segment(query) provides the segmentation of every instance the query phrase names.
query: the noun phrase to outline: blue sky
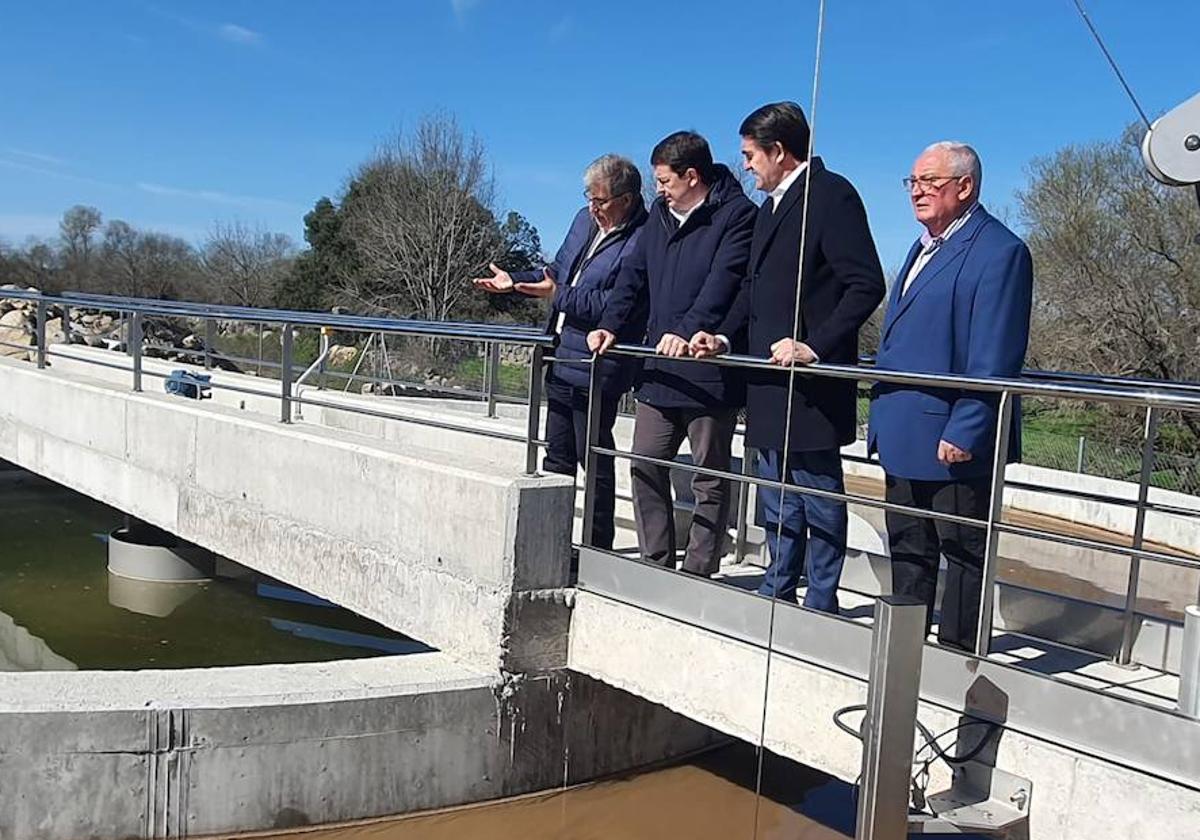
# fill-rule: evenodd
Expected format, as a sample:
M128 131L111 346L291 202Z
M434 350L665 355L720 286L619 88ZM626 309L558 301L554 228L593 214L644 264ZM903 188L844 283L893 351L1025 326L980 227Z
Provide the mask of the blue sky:
M214 222L237 219L301 238L303 215L320 195L336 195L349 173L380 141L434 109L448 110L483 140L495 169L502 209L517 209L535 224L552 253L580 200L580 171L601 152L620 151L644 165L654 142L674 129L693 128L707 135L721 161L736 158L739 120L762 102L791 97L810 110L817 2L563 2L479 0L180 2L6 0L0 8L0 238L14 244L31 235L53 235L61 212L74 203L93 204L106 216L200 240ZM1065 145L1115 137L1136 115L1068 0L829 1L815 127L816 147L828 166L852 178L865 199L884 265L896 266L917 232L899 182L924 144L944 137L972 142L985 160L984 201L995 210L1010 206L1029 160ZM1200 2L1087 0L1089 12L1152 117L1197 92L1195 37L1200 30Z

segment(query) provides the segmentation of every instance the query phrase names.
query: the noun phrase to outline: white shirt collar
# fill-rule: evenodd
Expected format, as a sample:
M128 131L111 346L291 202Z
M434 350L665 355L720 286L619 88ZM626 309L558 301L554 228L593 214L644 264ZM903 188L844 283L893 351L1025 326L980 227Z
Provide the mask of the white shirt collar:
M681 226L698 208L704 204L708 196L707 191L694 205L685 211L681 211L668 205L668 209L672 216L678 221Z
M772 211L776 210L787 191L792 185L807 168L808 161L802 161L799 166L786 176L774 190L770 191L769 196L773 203L772 207Z

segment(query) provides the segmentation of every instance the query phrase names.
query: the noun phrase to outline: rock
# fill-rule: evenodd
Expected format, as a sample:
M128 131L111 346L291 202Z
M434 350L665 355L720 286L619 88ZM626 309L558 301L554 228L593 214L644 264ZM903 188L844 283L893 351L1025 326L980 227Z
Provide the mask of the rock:
M96 329L103 331L111 329L114 323L114 319L111 315L105 314L100 314L94 322Z
M343 366L352 363L358 355L358 351L356 347L341 345L332 345L327 356L327 363L332 366Z
M63 344L67 343L67 337L63 327L62 319L60 317L45 321L45 334L47 346L53 344Z
M22 326L26 324L27 320L24 312L13 310L0 317L0 326Z
M93 314L85 314L80 317L81 322L86 326L92 326L96 324L100 316Z
M107 340L100 336L96 335L83 335L83 341L87 346L101 348L107 348L109 344Z
M180 344L184 349L193 350L201 349L203 345L203 341L195 333L190 333L181 340Z
M29 351L20 348L34 346L34 336L23 311L14 309L0 317L0 356L13 357L26 360L30 358Z

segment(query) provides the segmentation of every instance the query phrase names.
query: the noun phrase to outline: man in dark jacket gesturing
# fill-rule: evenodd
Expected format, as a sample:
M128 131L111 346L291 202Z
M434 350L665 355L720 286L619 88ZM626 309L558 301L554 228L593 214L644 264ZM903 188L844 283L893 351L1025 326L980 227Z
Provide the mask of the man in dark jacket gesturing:
M885 295L884 279L862 202L850 182L825 168L820 158L809 159L809 128L801 107L789 101L762 106L747 117L740 128L745 169L754 172L757 187L769 195L757 214L747 276L725 322L715 331L691 335L691 349L698 357L728 350L731 343L784 367L818 362L856 364L858 331ZM856 439L856 386L853 381L805 376L797 372L755 371L747 380L747 444L760 449L760 476L777 481L785 474L787 483L844 493L840 447ZM772 560L759 592L793 602L807 561L808 583L804 606L827 612L838 612L837 590L846 549L847 513L844 502L809 494L787 493L764 485L758 494Z
M586 451L590 366L570 362L591 357L586 336L597 324L618 273L633 252L647 216L641 193L641 175L629 159L609 153L590 163L584 175L586 206L578 211L552 265L540 272L505 272L492 264L493 277L475 279L475 285L489 292L518 292L552 301L546 330L558 336L554 362L547 369L547 452L542 466L546 471L573 476L586 459ZM600 408L599 444L613 448L613 430L620 396L631 386L634 360L613 358L599 361L596 371ZM612 457L597 457L592 544L609 550L614 538L615 475ZM645 330L645 309L632 313L621 340L639 341Z
M686 436L694 464L718 470L729 470L732 434L744 392L736 372L724 367L677 360L689 353L688 338L696 332L717 329L733 301L746 268L755 209L730 170L714 163L706 140L694 132L676 132L658 143L651 155L658 195L633 256L623 267L597 328L588 337L589 348L603 354L629 327L639 310L648 302L647 340L665 358L645 360L639 381L632 453L667 461L674 458ZM634 508L641 553L649 561L673 567L676 559L675 532L669 468L635 460L631 470ZM695 505L683 566L684 571L707 576L717 571L723 550L731 497L728 481L697 474L691 480Z

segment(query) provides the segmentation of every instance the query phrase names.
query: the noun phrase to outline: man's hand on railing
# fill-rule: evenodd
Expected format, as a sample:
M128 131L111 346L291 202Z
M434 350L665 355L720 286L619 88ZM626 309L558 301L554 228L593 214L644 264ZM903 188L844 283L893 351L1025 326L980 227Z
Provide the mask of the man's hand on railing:
M807 365L818 361L818 357L808 345L790 338L783 338L771 345L771 363L783 366L798 365Z
M514 283L510 274L491 262L488 267L493 273L493 277L478 278L471 280L474 286L490 293L508 293L514 289Z
M679 336L671 333L665 333L659 341L656 347L656 352L661 355L678 358L689 355L690 351L688 341Z
M555 294L557 286L553 277L548 268L543 268L543 279L536 282L522 282L513 284L513 289L518 292L532 297L543 298L551 297Z
M689 342L690 354L698 358L706 358L727 352L729 348L721 337L704 331L699 331L694 334Z
M938 446L937 458L940 463L947 466L957 463L964 463L970 461L973 456L969 451L964 450L945 440L940 440Z
M596 329L588 333L587 338L587 344L589 349L594 353L602 355L610 349L616 340L615 334L610 331L603 329Z

